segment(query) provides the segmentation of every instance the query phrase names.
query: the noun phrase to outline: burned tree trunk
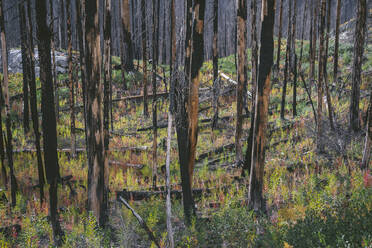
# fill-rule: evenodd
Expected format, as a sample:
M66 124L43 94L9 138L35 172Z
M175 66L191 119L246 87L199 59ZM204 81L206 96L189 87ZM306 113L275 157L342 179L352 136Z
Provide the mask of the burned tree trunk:
M339 49L339 44L340 26L340 20L341 4L341 0L337 0L336 20L335 27L335 41L334 52L334 56L333 63L334 61L333 68L333 72L334 82L337 82L338 80L338 67Z
M72 44L72 38L71 21L70 6L71 0L66 0L67 24L67 30L68 52L68 72L69 88L70 94L69 94L70 116L70 129L71 135L70 139L71 149L72 158L76 156L76 143L75 130L75 126L74 95L74 90L75 92L74 85L73 71Z
M237 25L238 33L237 31L238 53L238 84L236 89L237 105L236 125L235 130L235 137L236 163L239 164L242 160L242 146L241 142L243 118L242 119L243 105L243 99L244 89L246 89L247 78L246 47L247 27L246 23L247 19L247 7L246 0L238 0L237 21Z
M199 96L200 72L204 59L204 37L203 39L204 32L205 0L196 0L194 4L194 15L195 17L193 25L191 61L191 77L189 83L189 91L188 108L187 106L189 122L188 131L188 138L187 136L188 144L188 159L189 183L191 189L195 161L197 140L198 134L198 118Z
M31 114L33 126L35 137L35 145L37 153L38 175L40 188L40 201L42 202L44 199L44 192L45 176L44 167L42 159L41 146L40 141L39 122L37 106L36 80L35 77L35 64L34 47L32 34L33 32L32 26L31 9L31 0L27 0L27 7L28 17L27 28L28 32L26 32L28 41L27 46L27 63L29 67L28 74L28 80L30 92L30 98Z
M134 70L133 58L133 52L132 37L130 26L130 15L129 0L122 0L121 10L121 14L123 33L123 38L124 44L123 42L124 48L123 52L124 54L124 63L125 71L129 72Z
M59 20L60 24L59 29L59 44L60 50L65 49L66 49L66 37L65 32L66 34L65 27L65 15L64 0L60 0L60 13Z
M0 18L1 40L2 63L3 71L3 90L2 88L3 93L5 106L6 124L6 151L8 160L8 164L10 173L11 193L11 204L14 208L16 204L16 199L17 185L16 178L14 174L13 163L13 156L12 137L11 124L10 109L9 96L9 92L8 85L9 87L8 68L8 59L6 37L4 19L3 0L0 0Z
M307 16L308 10L307 12L308 6L308 4L309 0L306 0L305 4L303 20L302 26L301 39L300 52L300 56L298 61L299 63L299 73L301 74L302 69L302 65L303 49L303 45L305 29L306 19L307 21Z
M81 1L83 5L81 5L80 1L75 1L76 5L76 23L77 23L76 27L78 43L79 51L79 56L81 80L83 104L83 116L84 120L85 140L86 146L88 146L89 145L87 141L87 115L86 117L87 109L87 99L86 84L86 80L87 76L86 76L85 53L85 28L84 30L85 24L83 25L85 17L84 17L83 13L82 13L85 8L85 1Z
M287 37L286 56L285 60L284 77L284 81L282 91L281 110L280 117L281 115L281 119L284 119L285 117L285 109L286 95L287 85L289 74L288 70L289 70L290 61L291 45L291 37L290 39L291 31L291 26L292 6L292 0L288 0L289 5L288 10L288 22Z
M370 90L370 96L368 109L367 116L368 116L366 130L365 140L365 144L364 148L362 161L361 165L361 169L364 170L368 169L370 159L372 143L372 90Z
M214 113L212 125L212 129L213 129L217 126L218 118L218 93L219 87L218 66L218 16L218 12L219 0L214 0L213 3L213 12L214 16L213 23L213 44L212 48L213 56L212 61L213 59L213 111Z
M249 203L254 210L266 212L265 205L266 205L263 196L263 192L265 156L266 137L266 133L268 117L268 109L270 92L271 88L270 83L271 70L273 63L274 42L273 37L274 17L275 15L274 10L275 0L262 0L262 23L261 36L260 61L258 74L256 102L254 132L254 144L252 150L252 161L248 197Z
M366 0L358 0L358 7L357 18L355 30L354 41L354 57L352 75L352 92L350 102L350 118L349 116L350 124L350 129L355 132L360 129L359 116L360 89L361 81L361 72L363 59L364 45L365 36L366 30L366 10L367 12Z
M27 50L26 52L27 47L26 42L27 44L26 29L26 23L25 12L23 4L19 3L18 5L20 24L21 49L22 59L23 82L23 121L24 133L26 134L28 133L30 128L29 125L29 98L28 93L29 95L28 79L27 77L29 69L27 62Z
M311 14L311 23L312 27L311 31L310 50L310 87L310 92L311 94L312 85L315 79L315 65L317 45L316 40L317 42L317 25L318 5L318 1L320 0L316 0L312 2L313 14L312 16Z
M184 65L185 75L184 82L179 82L175 80L178 84L175 88L175 93L176 125L179 155L179 159L181 170L181 179L185 219L187 224L191 224L191 215L195 214L194 207L194 202L191 189L192 185L193 170L195 161L195 151L197 139L197 131L198 103L199 71L202 65L204 56L203 50L204 42L203 38L204 20L205 0L196 0L193 9L192 0L187 0L186 5L186 20L185 59L185 67ZM193 13L195 17L194 24L192 19Z
M157 83L156 79L158 59L158 16L159 12L160 0L154 0L153 3L153 29L152 40L153 38L152 45L153 54L152 63L152 89L153 93L152 110L153 134L153 156L152 175L153 187L156 188L157 174Z
M252 96L251 113L251 123L249 132L248 141L247 151L251 151L253 144L253 128L255 120L255 108L256 96L257 78L258 56L257 31L256 20L257 2L256 0L252 0L251 3L251 60L252 67L251 72ZM245 177L246 175L245 171L250 172L251 164L252 156L251 158L252 152L246 152L245 159L242 172L242 176Z
M108 157L109 149L109 140L110 136L109 129L109 124L110 94L110 88L112 77L111 64L111 0L105 0L104 11L104 58L103 62L104 72L104 94L103 98L104 102L103 115L103 121L104 149L104 193L105 191L104 198L104 202L108 203L109 163Z
M55 51L54 33L53 28L54 27L53 22L54 15L53 14L53 0L49 0L50 17L50 21L51 25L50 24L51 36L52 36L51 39L52 59L52 70L54 86L54 98L55 106L56 120L58 123L59 117L59 104L58 85L56 68ZM80 1L75 1L78 2Z
M58 247L62 242L63 233L60 224L57 210L58 208L57 185L60 177L57 152L57 137L55 111L54 106L52 78L50 52L51 54L50 43L51 34L47 24L47 17L46 0L40 0L36 2L37 35L40 65L40 79L42 86L42 122L43 132L44 154L44 161L47 166L45 167L47 180L49 184L50 218L52 225L54 240Z
M102 98L101 69L100 71L101 60L99 22L99 0L86 0L85 7L85 24L86 56L87 96L87 113L88 149L88 209L93 212L99 225L104 226L107 219L106 213L107 207L107 203L105 179L105 159L103 133Z
M283 0L280 0L279 20L278 38L278 46L277 55L276 60L277 58L276 65L279 72L280 70L280 56L281 46L282 28L282 23L283 5Z
M317 88L318 96L317 121L317 148L321 153L324 149L324 145L322 139L322 132L323 134L322 125L322 116L323 104L322 106L323 100L323 91L324 69L324 61L325 57L324 40L325 17L326 11L326 4L325 0L321 0L321 14L320 18L319 37L319 46L318 79L318 84Z
M292 57L293 55L291 70L293 74L294 78L293 79L293 100L292 105L293 117L297 117L297 111L296 107L297 103L297 63L296 44L296 29L297 9L297 1L294 1L292 21L292 26L291 41L292 49L291 47L292 53Z
M142 32L141 38L142 36L142 51L143 71L143 91L144 99L143 97L144 109L144 116L148 118L149 113L148 112L148 95L147 82L148 78L147 71L147 40L146 19L146 2L145 0L141 0L141 10L142 18L141 22Z
M329 46L330 26L331 6L331 0L328 0L327 19L326 35L325 56L323 60L324 64L323 67L324 73L324 84L326 92L327 105L328 109L330 125L331 129L334 130L333 111L331 96L329 90L328 79L327 66L328 50Z

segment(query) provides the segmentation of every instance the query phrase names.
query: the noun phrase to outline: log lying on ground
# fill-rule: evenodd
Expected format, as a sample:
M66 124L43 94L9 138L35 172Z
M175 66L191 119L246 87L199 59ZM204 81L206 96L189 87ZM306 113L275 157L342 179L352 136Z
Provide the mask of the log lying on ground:
M114 161L110 160L109 163L109 165L115 165L126 168L141 169L145 166L142 164L134 164L126 163L118 161Z
M231 83L235 85L238 85L238 83L234 80L229 77L225 74L220 71L219 70L219 75L230 82ZM250 99L252 96L251 92L247 91L247 94Z
M157 197L166 197L166 191L128 191L124 190L122 191L118 191L116 192L118 197L120 196L127 200L136 201L146 200L151 198L152 197L156 196ZM199 197L201 196L203 192L208 193L212 192L211 191L210 189L194 189L192 190L194 198L195 197ZM182 190L171 190L171 197L177 199L181 199L182 197Z
M118 196L117 200L126 206L132 213L137 219L140 224L145 230L149 236L150 240L154 242L157 247L160 248L160 246L158 242L155 238L155 237L152 232L149 228L146 223L139 214L135 212L135 211L129 204L122 196L118 195Z
M147 151L150 149L146 146L138 146L136 147L122 147L118 149L113 149L109 150L109 154L111 152L123 152L127 151L142 152ZM25 148L21 149L15 149L14 148L13 153L35 153L36 151L36 149L32 148ZM57 149L57 152L64 153L71 153L71 149L69 148L63 148L61 149ZM76 148L76 153L82 153L86 152L86 148Z

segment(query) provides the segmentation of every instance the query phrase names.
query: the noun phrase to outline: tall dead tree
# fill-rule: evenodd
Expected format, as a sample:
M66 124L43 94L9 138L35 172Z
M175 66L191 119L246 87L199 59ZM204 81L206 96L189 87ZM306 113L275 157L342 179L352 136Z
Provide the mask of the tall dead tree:
M367 116L367 123L366 128L365 143L364 148L362 161L361 165L361 169L365 170L368 169L371 154L372 140L372 89L371 87L370 94L369 103L368 107Z
M40 196L40 201L43 202L44 198L44 194L45 176L44 167L42 157L40 140L39 121L39 117L37 107L36 79L35 78L35 65L34 46L32 33L33 33L31 10L31 1L29 0L27 2L28 23L25 19L25 23L27 23L27 30L25 33L27 39L27 43L26 56L28 69L27 72L27 78L30 91L30 98L31 114L33 127L35 138L35 145L37 153L37 159ZM25 13L24 8L24 4L21 7L21 19Z
M166 165L166 188L167 192L166 201L166 216L167 230L169 246L170 248L174 248L174 244L173 231L171 219L172 215L171 206L171 198L170 175L171 148L172 125L174 110L174 71L176 60L176 32L175 28L176 24L175 7L175 0L170 0L170 34L171 38L170 61L170 93L169 91L170 99L170 103L168 115L168 131L167 142Z
M103 62L104 74L104 91L103 102L104 100L103 117L104 149L104 166L105 170L104 175L104 191L106 192L104 195L105 199L103 200L108 203L108 199L109 163L108 157L109 147L109 141L110 135L109 131L110 119L109 115L110 103L110 92L111 88L112 72L111 67L112 69L111 42L111 0L105 0L104 10L104 58Z
M198 90L200 77L199 72L203 62L204 56L204 42L203 38L204 26L204 20L205 0L196 0L194 6L191 0L186 0L186 28L185 51L185 64L184 69L185 75L184 80L175 80L175 100L177 139L178 143L180 170L181 168L181 181L183 198L184 214L187 225L191 223L191 215L195 214L194 207L194 201L192 195L192 182L195 159L195 152L197 140L197 136L198 106L199 102L198 95ZM192 17L195 17L194 24Z
M242 146L241 142L243 119L242 112L243 114L243 99L244 89L246 89L247 77L246 47L247 27L246 23L247 19L247 0L238 0L237 19L237 25L238 59L238 83L236 91L237 103L236 128L235 126L235 139L236 161L239 164L242 160Z
M254 210L265 212L265 201L263 197L263 192L265 156L266 137L266 133L268 118L268 111L269 99L271 88L271 70L273 63L274 44L273 35L274 20L275 12L274 10L275 0L262 0L262 17L261 22L262 24L261 33L260 62L258 70L258 74L255 116L254 131L254 144L252 150L252 158L248 196L249 203Z
M22 65L23 77L23 121L24 133L26 134L28 133L30 128L29 125L29 94L28 80L27 78L29 67L28 69L26 51L27 47L26 42L27 42L26 31L26 26L25 22L26 22L24 7L21 3L18 4L19 16L20 31L21 45Z
M83 1L75 1L76 13L76 27L78 43L80 68L81 80L82 95L83 105L83 117L84 121L85 139L86 147L88 147L87 136L87 115L86 117L87 109L87 105L86 80L87 76L86 76L85 53L85 18L84 14L85 6L85 0Z
M354 40L354 48L352 78L352 92L350 102L350 115L349 119L350 123L350 129L355 132L360 129L359 114L360 91L362 66L363 60L364 44L366 33L366 13L367 11L366 0L358 0L357 14L357 18L356 22Z
M280 0L279 20L278 38L278 46L277 55L276 60L277 58L276 65L279 71L280 69L280 57L281 45L282 29L282 25L283 7L283 0Z
M120 31L120 51L121 69L121 73L123 86L123 90L127 90L127 88L125 76L126 67L125 66L125 53L124 38L124 34L123 29L125 28L122 28ZM123 6L122 8L123 2L121 1L119 1L119 5L121 10L121 20L122 26L124 26L124 19Z
M248 151L251 151L253 146L253 130L255 119L255 109L256 93L257 79L258 57L258 53L257 30L256 20L257 4L257 0L252 0L251 3L251 61L251 91L252 95L251 114L251 122L248 139L248 145L247 147ZM246 175L246 171L250 173L251 164L252 156L251 158L252 152L246 152L245 157L242 173L242 176L245 177Z
M105 186L106 171L104 162L105 158L103 138L102 94L101 72L100 68L101 62L99 21L99 0L86 0L85 5L85 36L86 54L85 58L86 62L87 90L87 135L89 145L88 148L88 209L93 212L99 225L104 226L107 219L106 213L107 209L106 184Z
M294 1L293 11L292 22L291 44L292 48L291 47L292 55L291 53L292 59L291 70L293 74L293 96L292 107L293 117L297 116L297 111L296 107L297 103L297 63L296 44L296 29L297 9L297 1Z
M4 21L4 17L3 0L0 0L0 18L1 40L2 63L3 71L3 84L2 90L4 98L5 107L6 123L6 150L8 161L8 165L10 174L11 192L11 204L13 208L16 204L16 199L17 185L16 178L14 174L13 163L13 155L11 123L10 111L9 92L8 85L9 87L8 68L8 58L5 27Z
M323 93L324 73L324 68L325 52L324 43L325 39L324 34L325 23L326 5L326 0L321 0L321 13L320 17L319 38L319 47L318 70L318 80L317 91L318 95L317 122L317 148L321 153L324 149L324 145L322 139L323 128L322 127L322 121L323 101L323 97L324 91Z
M288 19L287 38L286 53L285 62L284 75L284 79L282 91L281 110L281 111L280 115L283 120L285 117L285 108L286 96L287 84L289 76L289 72L291 47L291 37L290 39L291 31L291 26L292 6L292 0L288 0Z
M62 49L66 49L66 28L65 23L66 25L65 18L65 7L64 0L60 0L59 13L59 46L60 50Z
M307 9L308 9L309 0L306 0L305 3L304 13L303 18L302 26L301 37L300 52L300 56L298 61L299 63L299 72L300 74L302 70L302 66L303 48L304 38L305 30L305 26L307 18L307 13L308 13Z
M315 78L315 63L316 59L317 41L317 35L318 31L317 27L318 23L318 14L319 0L314 0L312 3L313 10L313 14L311 15L311 19L312 27L311 34L310 48L311 46L310 53L310 94L311 92L312 85Z
M2 124L2 117L1 113L2 107L0 104L0 151L1 169L1 176L3 185L6 190L8 190L8 184L7 171L5 165L5 160L4 143L3 133Z
M142 39L142 51L143 71L143 90L144 100L143 98L144 106L144 116L148 118L149 113L148 112L148 94L147 83L148 78L147 71L147 43L146 14L146 2L145 0L141 0L141 12L142 16L141 23L142 31L141 35Z
M121 11L121 15L123 32L124 50L123 49L124 55L124 63L125 71L129 72L134 70L133 58L133 52L132 37L130 26L130 15L129 0L122 0Z
M341 4L341 0L337 0L336 18L335 27L335 39L334 54L333 63L334 61L333 68L333 72L334 82L337 82L338 78L338 65L339 51L339 47L340 23Z
M329 116L330 126L332 130L334 130L333 111L331 95L330 95L328 82L327 63L328 54L329 42L330 30L331 4L331 0L328 0L327 3L328 8L327 9L327 21L326 25L325 52L323 62L324 83L326 94L327 104Z
M56 67L55 51L55 47L54 36L55 38L54 31L54 25L53 18L54 20L53 4L53 0L49 0L50 20L50 28L52 37L51 38L52 59L52 70L54 86L54 99L55 105L56 119L58 123L59 117L59 102L58 85ZM75 1L78 2L80 1Z
M213 130L217 125L218 119L218 95L219 87L218 66L218 16L219 0L214 0L213 3L213 18L214 16L213 23L213 43L212 47L213 59L212 57L213 65L213 111L214 113L212 125Z
M72 46L72 40L71 19L71 12L70 8L71 4L71 0L66 0L66 4L67 24L67 32L68 54L68 69L69 91L70 119L70 133L71 131L70 137L71 153L72 157L76 157L76 145L75 124L75 112L74 107L75 103L74 98L75 98L74 93L75 89L73 74L73 67Z
M152 62L152 89L153 93L152 110L153 134L153 150L152 148L153 156L152 175L153 187L156 188L157 174L157 75L158 53L158 36L159 32L158 25L158 17L160 5L159 0L155 0L153 3L153 21L152 32L153 30L152 37L152 49L153 53Z
M57 187L60 177L57 152L57 137L53 90L53 79L51 67L51 53L50 44L51 34L47 24L47 17L46 0L38 0L36 4L37 36L40 65L40 78L42 90L42 122L43 134L44 154L45 168L47 180L49 187L50 219L52 225L54 240L58 247L62 242L63 233L59 222L58 211L57 213L58 206Z

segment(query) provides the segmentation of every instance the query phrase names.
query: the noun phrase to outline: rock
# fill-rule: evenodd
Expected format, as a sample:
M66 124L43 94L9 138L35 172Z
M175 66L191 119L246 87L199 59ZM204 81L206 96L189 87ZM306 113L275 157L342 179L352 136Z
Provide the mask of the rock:
M19 49L10 49L9 53L8 62L8 67L9 73L22 73L22 57L21 50ZM56 70L57 74L60 74L67 73L68 69L68 64L67 55L61 52L57 51L56 51L55 55L56 65ZM38 51L39 50L35 49L35 71L37 78L39 75L40 71L38 55Z

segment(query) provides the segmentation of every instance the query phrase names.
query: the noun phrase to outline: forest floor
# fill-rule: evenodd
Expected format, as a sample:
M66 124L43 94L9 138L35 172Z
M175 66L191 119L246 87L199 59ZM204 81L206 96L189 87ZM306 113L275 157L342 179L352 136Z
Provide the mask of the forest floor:
M264 195L267 202L267 213L262 216L248 209L246 199L249 179L241 178L241 169L235 165L234 137L236 104L233 84L223 79L222 89L229 89L219 99L221 119L217 128L213 131L209 119L213 117L213 111L211 107L212 65L210 61L204 63L202 70L201 97L196 165L193 181L193 189L203 189L196 195L197 217L188 228L184 225L182 201L175 197L172 201L172 222L177 247L372 247L372 190L359 166L362 156L364 141L364 133L352 134L348 132L348 113L351 84L352 44L343 43L340 47L340 64L341 76L338 82L333 83L332 73L334 44L331 39L328 63L328 76L335 115L336 129L331 131L326 110L323 117L325 152L318 155L316 148L316 130L312 108L302 82L299 77L297 92L297 117L292 117L292 80L287 89L286 120L280 120L281 78L272 85L264 182ZM58 153L61 176L73 176L69 180L71 187L66 184L59 186L59 213L66 240L64 247L147 247L154 246L131 212L115 200L118 190L151 192L152 140L152 118L143 116L143 99L116 99L113 104L113 130L110 141L110 217L110 227L107 231L96 228L94 218L86 212L87 188L87 161L85 152L79 152L75 159L63 149ZM16 208L11 209L8 200L11 194L3 188L0 189L0 227L20 225L21 229L0 234L0 247L49 247L52 243L52 232L48 219L48 204L40 205L38 193L32 186L38 184L36 158L33 148L33 132L25 135L22 126L22 101L16 98L12 104L12 121L15 154L14 163L19 189ZM166 247L165 198L155 194L143 201L132 196L129 202L147 223L162 247ZM166 124L169 102L165 93L157 100L158 110L158 186L165 186L165 179L161 166L165 164ZM70 148L70 117L68 109L68 89L64 84L59 90L61 110L57 127L59 149ZM122 93L121 71L113 70L113 99L142 94L142 61L137 61L140 70L126 77L130 90ZM363 126L368 105L368 85L372 80L372 45L367 45L365 52L366 61L363 66L363 82L361 86L361 118ZM181 190L176 135L174 128L171 143L171 178L172 190ZM234 55L219 60L220 71L232 79L236 78ZM85 150L82 108L77 108L77 147ZM22 74L11 75L10 92L11 96L22 93ZM157 92L165 92L169 81L169 66L160 66L159 75L168 79L158 81ZM302 68L308 85L309 60L308 56L309 44L305 41ZM243 137L248 137L250 118L244 118ZM311 95L316 108L316 85L311 84ZM81 89L79 83L77 99L78 104L82 104ZM113 57L114 67L120 63L119 58ZM67 79L67 75L59 75L61 81ZM151 114L152 98L149 99L149 110ZM281 51L284 59L285 39ZM148 84L150 95L153 88ZM299 55L299 41L297 47Z

